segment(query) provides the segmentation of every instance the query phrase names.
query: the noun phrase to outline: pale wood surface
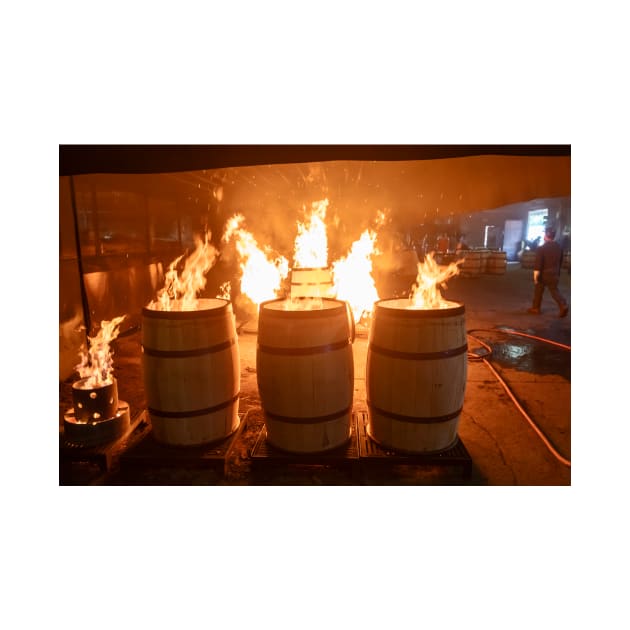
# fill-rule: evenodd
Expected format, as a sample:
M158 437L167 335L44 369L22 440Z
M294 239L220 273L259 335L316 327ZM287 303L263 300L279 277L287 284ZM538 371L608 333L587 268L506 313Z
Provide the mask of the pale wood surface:
M390 447L419 452L441 450L452 444L456 437L459 415L447 421L435 423L413 422L412 419L427 419L451 415L463 407L467 375L467 353L463 352L454 356L430 358L412 358L413 354L437 353L460 348L466 344L465 314L460 314L444 317L397 317L396 309L377 309L371 326L366 363L366 381L370 435L378 442ZM378 352L376 347L403 354L408 356L391 356ZM394 414L409 417L410 421L392 418L386 414Z
M349 438L354 379L354 365L347 311L343 302L325 302L326 309L306 312L297 319L288 311L269 311L263 307L260 312L256 363L257 383L270 443L285 450L297 452L317 452L340 446ZM349 410L342 417L314 422L308 420L340 413ZM281 416L293 419L304 419L304 422L285 422L271 416Z
M163 318L143 317L142 344L147 351L142 352L141 362L147 402L156 440L172 445L196 445L216 440L231 434L238 426L238 397L240 386L240 358L235 323L230 303L225 309L219 302L215 313L213 309L198 311L198 318L170 318L166 312ZM169 353L200 350L199 355L177 356ZM149 350L164 352L164 356L154 356ZM219 409L202 414L198 412L225 405ZM169 413L178 413L178 417L167 417Z

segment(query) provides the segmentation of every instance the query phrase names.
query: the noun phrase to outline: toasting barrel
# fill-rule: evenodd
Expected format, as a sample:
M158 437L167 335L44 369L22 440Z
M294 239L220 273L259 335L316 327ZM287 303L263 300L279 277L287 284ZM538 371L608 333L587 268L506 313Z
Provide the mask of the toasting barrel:
M240 380L240 360L233 312L230 301L217 299L199 299L197 310L180 310L162 311L144 307L142 325L142 363L148 410L156 441L172 445L197 445L212 442L228 436L239 427L238 408Z
M467 373L467 351L464 306L451 301L452 307L436 309L410 309L406 298L376 301L370 332L367 357L366 382L369 421L368 434L377 442L392 449L409 452L436 452L450 448L457 440L457 429L463 405Z
M294 268L291 272L291 277L290 294L292 298L309 297L334 297L332 273L329 268Z
M325 298L320 300L273 300L260 304L257 355L257 379L269 444L283 450L300 453L323 452L343 445L350 437L354 376L351 329L347 304L338 300Z

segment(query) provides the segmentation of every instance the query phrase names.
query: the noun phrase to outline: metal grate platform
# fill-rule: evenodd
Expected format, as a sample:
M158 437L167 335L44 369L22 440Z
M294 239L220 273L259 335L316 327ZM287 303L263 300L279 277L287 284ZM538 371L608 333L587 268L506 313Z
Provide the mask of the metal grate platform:
M351 420L351 433L349 441L344 445L332 450L320 453L290 453L277 448L268 443L266 427L261 428L254 445L250 451L250 472L255 482L276 475L281 475L283 471L297 472L301 470L310 474L317 473L318 469L332 468L345 470L354 480L358 475L358 468L359 452L356 422L353 414Z
M59 435L59 452L60 466L69 465L73 463L87 463L97 465L102 472L108 472L112 470L115 461L128 444L147 430L147 425L144 412L140 412L131 420L129 428L126 433L116 440L106 444L88 447L75 444L65 440L63 430Z
M465 477L470 478L472 474L472 459L463 443L459 437L453 447L443 452L421 454L397 452L383 447L370 438L366 431L369 420L367 412L359 412L354 414L358 431L359 455L362 471L369 471L370 467L385 467L405 466L428 467L459 467Z
M241 420L237 429L229 436L218 441L204 445L196 446L171 446L159 443L154 438L150 429L132 446L123 453L120 458L120 470L127 470L131 468L179 468L212 468L222 475L226 474L228 456L232 447L246 424L246 419L239 414Z

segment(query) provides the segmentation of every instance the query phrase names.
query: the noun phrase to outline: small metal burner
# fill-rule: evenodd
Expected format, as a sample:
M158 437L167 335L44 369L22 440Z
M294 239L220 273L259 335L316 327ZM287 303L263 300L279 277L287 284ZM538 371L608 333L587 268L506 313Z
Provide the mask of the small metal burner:
M118 405L113 417L86 421L76 417L74 408L69 409L64 415L64 441L86 447L90 447L109 443L123 436L130 429L130 418L129 405L124 401L118 399Z
M83 378L73 384L72 392L74 407L68 410L64 415L64 439L69 443L88 447L95 446L111 442L123 436L130 428L129 406L126 402L119 400L116 378L101 386L93 388L86 387L88 379Z
M116 413L118 408L118 395L116 379L112 379L109 383L96 387L87 387L88 378L83 378L73 384L72 389L72 395L75 413L75 417L78 421L89 422L96 421L113 417Z

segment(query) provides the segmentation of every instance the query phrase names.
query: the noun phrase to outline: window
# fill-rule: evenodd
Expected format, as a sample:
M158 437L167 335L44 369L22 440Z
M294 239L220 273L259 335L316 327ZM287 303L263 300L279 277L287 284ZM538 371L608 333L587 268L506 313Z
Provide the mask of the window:
M528 212L528 222L526 236L526 240L528 243L532 243L538 238L537 244L542 244L544 237L544 232L547 220L548 209L541 209Z

